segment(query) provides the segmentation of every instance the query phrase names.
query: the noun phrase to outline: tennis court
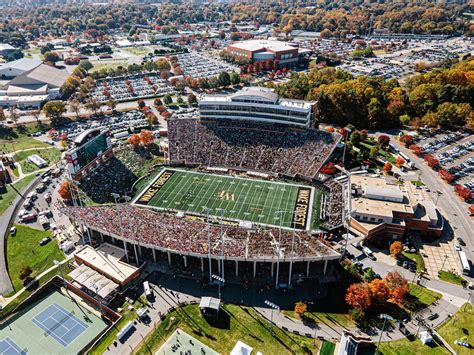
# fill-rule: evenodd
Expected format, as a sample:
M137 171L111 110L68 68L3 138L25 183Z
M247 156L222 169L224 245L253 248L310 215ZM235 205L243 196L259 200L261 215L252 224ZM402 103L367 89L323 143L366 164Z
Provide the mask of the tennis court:
M47 307L35 317L32 320L35 324L45 331L46 334L51 336L64 346L67 346L83 332L89 327L74 316L74 310L69 313L60 306L54 303Z
M152 182L140 192L134 201L136 205L168 210L185 211L205 215L207 208L212 216L220 216L224 219L253 222L258 224L305 230L315 226L314 221L319 222L319 206L313 206L313 203L320 203L321 191L309 186L273 181L209 174L185 170L173 169L163 169Z
M62 354L77 354L94 338L107 328L107 324L88 309L62 293L54 291L26 308L0 327L0 354Z
M26 354L26 352L24 351L8 337L7 337L0 341L0 354L3 355L15 355Z

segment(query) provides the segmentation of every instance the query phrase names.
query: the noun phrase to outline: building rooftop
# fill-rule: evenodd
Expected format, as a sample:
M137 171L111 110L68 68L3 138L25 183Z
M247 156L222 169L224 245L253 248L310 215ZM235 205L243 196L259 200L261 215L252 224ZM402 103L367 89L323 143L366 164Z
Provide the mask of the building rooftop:
M87 245L78 252L77 251L76 256L91 266L95 269L100 271L121 283L125 281L137 271L138 268L120 260L125 257L125 253L122 249L107 243L102 243L99 248L95 249L91 246Z
M33 69L37 67L42 64L41 60L25 58L23 58L17 60L5 63L0 65L0 70L7 68L25 70L23 71L28 71Z
M58 69L45 64L41 64L32 69L21 74L15 78L10 81L7 85L9 86L13 85L18 86L29 86L41 84L47 84L51 88L60 88L64 83L68 77L68 73L64 70Z
M258 40L249 40L235 43L230 45L235 48L251 51L267 50L274 52L292 50L296 48L290 45L285 42L272 40L262 40L256 39Z

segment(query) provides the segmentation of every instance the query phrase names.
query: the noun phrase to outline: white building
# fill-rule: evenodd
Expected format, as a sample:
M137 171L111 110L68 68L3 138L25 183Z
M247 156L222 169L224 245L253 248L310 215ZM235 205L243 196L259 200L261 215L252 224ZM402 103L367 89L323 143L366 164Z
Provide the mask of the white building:
M236 120L243 121L250 121L302 127L309 127L311 122L313 102L309 102L300 100L292 100L279 98L272 90L260 87L248 87L229 95L216 95L204 96L199 103L200 115L202 119Z
M4 80L5 79L11 79L16 77L41 65L42 64L41 60L33 59L24 58L6 63L0 65L0 79Z
M22 72L4 86L0 88L0 107L9 107L14 106L20 108L36 108L40 107L41 103L45 101L54 99L60 97L60 89L68 77L68 73L65 71L41 63L32 69Z

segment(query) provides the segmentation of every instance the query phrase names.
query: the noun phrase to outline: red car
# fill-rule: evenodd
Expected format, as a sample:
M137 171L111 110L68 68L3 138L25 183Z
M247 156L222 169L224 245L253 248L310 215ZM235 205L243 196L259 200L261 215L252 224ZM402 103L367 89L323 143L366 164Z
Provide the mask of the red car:
M37 214L35 213L31 213L24 215L21 220L23 223L26 222L31 222L36 220L37 218Z

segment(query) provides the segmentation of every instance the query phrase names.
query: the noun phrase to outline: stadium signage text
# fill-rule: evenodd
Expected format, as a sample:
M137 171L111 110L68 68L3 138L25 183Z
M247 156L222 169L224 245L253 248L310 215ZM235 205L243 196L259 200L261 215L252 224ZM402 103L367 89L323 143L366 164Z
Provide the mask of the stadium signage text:
M174 171L165 171L164 173L159 176L157 180L146 190L138 200L136 203L145 205L149 203L150 201L172 176L174 173Z
M292 223L292 227L296 229L305 230L306 228L309 210L311 191L311 189L307 187L299 187L295 206L294 211Z

